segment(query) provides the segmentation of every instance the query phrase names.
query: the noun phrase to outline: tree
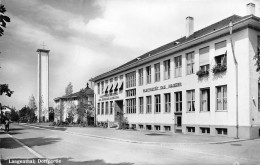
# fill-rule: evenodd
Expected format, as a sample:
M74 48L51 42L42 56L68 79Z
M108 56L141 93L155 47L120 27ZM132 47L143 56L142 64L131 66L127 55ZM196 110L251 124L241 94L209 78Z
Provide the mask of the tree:
M6 12L5 6L4 8L4 5L0 4L0 35L1 37L4 33L3 27L4 28L6 28L6 22L10 22L10 18L7 16L3 14ZM9 97L11 97L12 93L13 95L13 91L12 91L8 88L8 84L0 84L0 95L4 94L8 96ZM1 115L1 120L2 120L4 116L2 110L2 106L0 102L0 108L1 112L0 117Z
M93 110L94 108L92 104L91 106L88 102L88 98L87 100L88 97L85 90L83 89L81 89L79 93L79 102L77 111L78 117L78 122L83 124L84 126L89 124L90 119L93 114Z
M64 109L64 104L62 100L60 100L60 102L54 109L54 118L58 121L56 122L61 122L62 121L62 117Z
M17 111L16 112L15 108L11 108L11 110L10 117L11 121L18 121L19 119L19 115Z
M4 29L2 28L6 28L6 23L9 22L10 22L10 18L4 14L6 11L5 7L3 6L5 5L0 4L0 24L1 22L0 27L0 35L1 37L4 33Z
M12 97L11 96L13 93L14 92L10 90L8 86L8 84L0 84L0 95L4 94L8 96L8 97Z
M29 108L28 106L24 106L19 112L21 121L24 122L36 122L37 120L37 118L33 109Z
M34 113L37 109L36 102L35 100L35 97L33 95L29 97L29 101L28 106L29 108L34 110Z
M75 102L70 101L68 104L69 108L68 106L68 122L70 123L74 121L74 118L77 114L77 106L73 103Z
M66 88L65 91L65 96L67 96L73 93L73 86L71 82L70 82Z

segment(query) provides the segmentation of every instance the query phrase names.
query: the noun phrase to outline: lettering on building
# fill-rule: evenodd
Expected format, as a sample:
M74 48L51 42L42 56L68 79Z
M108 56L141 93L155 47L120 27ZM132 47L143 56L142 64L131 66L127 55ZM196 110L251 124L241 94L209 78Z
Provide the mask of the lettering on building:
M103 95L105 96L101 96L99 99L99 101L104 101L108 100L119 99L119 96L117 95L111 95L113 96L109 95Z
M149 92L153 91L166 89L170 88L174 88L177 87L182 86L182 83L178 82L180 83L169 84L168 86L166 85L153 87L151 88L143 89L143 92Z

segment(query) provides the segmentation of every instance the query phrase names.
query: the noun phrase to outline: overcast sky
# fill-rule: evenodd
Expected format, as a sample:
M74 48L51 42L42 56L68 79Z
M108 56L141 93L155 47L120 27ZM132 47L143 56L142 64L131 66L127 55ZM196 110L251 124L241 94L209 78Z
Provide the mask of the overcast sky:
M53 99L65 94L65 87L72 81L74 93L75 92L85 87L89 79L112 69L125 63L130 60L151 50L184 36L185 34L185 19L188 15L194 17L194 27L195 31L235 14L242 16L246 15L246 4L253 1L256 5L258 15L258 1L254 0L140 0L28 0L1 0L7 10L6 14L12 19L6 28L4 36L0 37L0 83L7 83L14 93L9 99L7 96L0 96L0 99L3 105L7 105L14 106L19 109L28 104L28 98L32 95L36 96L37 90L37 55L36 50L42 47L43 40L46 46L45 48L50 50L50 107L54 104Z

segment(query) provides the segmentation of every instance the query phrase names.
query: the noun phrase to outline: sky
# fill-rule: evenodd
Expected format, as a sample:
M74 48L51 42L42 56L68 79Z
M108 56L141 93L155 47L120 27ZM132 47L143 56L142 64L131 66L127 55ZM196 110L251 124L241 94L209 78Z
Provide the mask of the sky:
M246 15L246 4L252 2L256 4L256 15L259 16L259 0L167 0L0 0L5 6L7 10L5 14L11 18L11 22L7 26L4 33L4 36L0 37L0 84L8 84L10 89L15 92L10 98L4 95L0 96L0 102L4 105L14 106L18 110L29 103L29 97L33 94L36 98L37 92L37 54L36 50L43 47L43 41L46 46L43 48L50 50L49 61L49 102L50 106L54 106L54 98L64 95L66 86L71 82L73 86L73 91L76 92L85 87L88 82L91 78L113 69L145 53L179 38L185 36L185 18L191 15L194 19L194 30L196 31L234 14L242 16Z

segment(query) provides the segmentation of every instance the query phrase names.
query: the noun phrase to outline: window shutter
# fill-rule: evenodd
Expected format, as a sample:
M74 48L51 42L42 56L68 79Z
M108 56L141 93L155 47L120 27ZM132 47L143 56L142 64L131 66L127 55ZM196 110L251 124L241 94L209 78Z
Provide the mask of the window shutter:
M226 45L226 41L221 41L223 42L216 43L215 46L215 56L217 56L225 54L227 50Z
M200 66L206 65L209 64L209 47L204 47L206 48L199 49L199 58Z

